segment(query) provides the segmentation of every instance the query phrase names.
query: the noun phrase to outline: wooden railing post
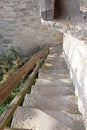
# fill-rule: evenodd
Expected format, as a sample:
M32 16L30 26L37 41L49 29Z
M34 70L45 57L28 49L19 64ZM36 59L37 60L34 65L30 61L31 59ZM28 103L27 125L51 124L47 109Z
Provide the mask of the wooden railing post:
M18 84L29 72L34 66L36 62L45 52L48 48L48 46L46 46L42 49L35 55L22 67L12 76L4 83L1 85L0 86L0 105L4 102L11 92L11 91L15 89Z
M43 62L46 58L49 52L49 46L46 46L42 49L35 55L22 67L11 77L4 83L0 86L0 104L2 104L9 95L12 90L13 92L13 90L22 79L28 74L31 69L35 66L35 68L34 68L32 73L29 76L29 77L26 82L25 86L22 88L21 89L16 96L11 102L8 106L7 108L1 116L0 119L0 130L4 130L4 129L9 121L13 115L19 104L20 104L24 97L27 92L27 90L31 87L32 83L32 82L37 74L40 67ZM10 128L7 130L18 130L16 129L10 129ZM36 63L36 67L35 65Z

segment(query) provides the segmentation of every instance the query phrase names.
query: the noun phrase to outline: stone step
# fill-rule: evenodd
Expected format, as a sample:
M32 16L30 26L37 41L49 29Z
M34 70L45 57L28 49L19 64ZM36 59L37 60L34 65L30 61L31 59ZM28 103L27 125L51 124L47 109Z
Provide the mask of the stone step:
M38 80L37 78L35 85L40 85L41 87L45 86L49 86L58 87L59 86L64 87L62 86L67 87L72 87L72 81L69 79L57 79L54 81L52 81L48 79L43 79L39 78ZM74 90L74 87L73 88Z
M64 124L73 130L85 130L83 119L82 115L80 114L72 114L65 111L64 110L60 112L51 110L43 110L43 111L58 121Z
M67 67L66 62L64 56L63 58L61 54L61 56L54 54L51 55L49 54L45 61L45 64L42 66L47 66L48 64L52 66L55 65L61 67L62 65L63 68ZM64 65L64 66L63 67L63 65Z
M76 114L74 113L78 114L79 113L77 104L77 100L76 97L72 96L54 96L44 95L46 96L42 95L30 94L31 95L27 94L25 97L25 98L23 106L26 106L38 108L42 110L50 110L63 111L63 110L68 112L71 113Z
M42 67L42 69L45 69L48 70L49 73L49 70L52 70L53 71L53 70L55 71L56 69L58 72L68 72L67 68L63 66L63 64L58 65L60 64L54 63L55 64L55 66L53 64L51 64L52 63L46 62ZM60 62L60 61L57 61ZM54 62L54 61L53 61Z
M60 122L66 126L67 126L73 130L85 130L83 119L81 114L80 113L78 114L72 114L65 111L64 110L60 112L61 111L55 111L57 110L53 111L55 110L49 110L43 109L45 110L41 110L38 108L34 108L32 109L37 109L45 113L55 119L59 122ZM27 109L28 108L29 110L29 107L27 107L29 106L23 107Z
M62 64L60 63L65 63L65 60L64 55L60 55L55 53L53 54L49 54L46 60L45 59L46 63L48 62L52 64L54 64L55 61L55 63ZM53 61L54 61L54 62L53 62Z
M11 127L14 128L20 128L36 130L71 130L69 127L62 123L58 121L52 117L48 114L40 110L35 108L23 107L18 107L18 108L15 113L13 119Z
M64 124L73 130L85 130L83 119L81 114L72 114L65 111L64 110L60 112L56 111L48 110L44 110L44 112L51 116L55 119Z
M58 44L57 49L55 45L55 48L54 47L51 48L51 47L49 48L49 54L47 58L51 57L51 58L64 58L64 54L62 49L62 42ZM61 47L59 51L59 47L58 48L59 44L60 44ZM55 48L56 48L56 49Z
M49 59L46 59L44 64L42 68L43 68L47 69L45 68L50 69L54 69L52 68L59 69L60 70L61 68L61 70L64 69L67 71L67 67L66 63L64 59L60 58L52 59L54 58L50 59L52 58L47 58Z
M50 54L54 53L59 54L60 54L61 51L62 53L62 44L63 43L59 44L58 45L54 47L55 46L50 47L49 50Z
M53 59L51 60L60 59L64 60L65 56L63 50L60 52L57 50L59 49L58 47L56 51L54 50L51 51L49 48L49 53L47 59ZM60 42L60 44L61 44L61 43Z
M62 63L66 63L65 60L64 56L57 54L49 54L46 60L45 59L45 63L49 63L49 62L53 64L52 62L57 62L58 64L58 62ZM66 64L65 65L66 67Z
M62 69L60 70L65 69L67 70L66 62L65 61L61 61L61 59L57 59L53 60L49 59L46 59L45 61L45 65L44 63L43 68L51 69L56 68L58 69L59 66L60 69L58 70Z
M57 69L56 65L55 67L50 65L49 63L48 66L44 66L39 70L42 71L44 72L42 73L51 74L49 73L54 73L59 74L57 73L69 74L69 73L66 69L61 67L60 69Z
M46 79L53 80L59 79L63 79L67 78L65 79L69 78L69 74L65 71L63 70L61 71L62 70L57 71L59 70L55 70L51 69L53 70L47 70L46 72L46 69L41 69L39 72L38 78Z
M71 87L69 87L65 86L67 87L63 86L59 86L53 87L56 85L52 86L45 86L41 87L41 85L36 85L32 86L31 92L32 94L36 94L49 95L61 96L62 94L62 96L67 95L74 95L74 89Z

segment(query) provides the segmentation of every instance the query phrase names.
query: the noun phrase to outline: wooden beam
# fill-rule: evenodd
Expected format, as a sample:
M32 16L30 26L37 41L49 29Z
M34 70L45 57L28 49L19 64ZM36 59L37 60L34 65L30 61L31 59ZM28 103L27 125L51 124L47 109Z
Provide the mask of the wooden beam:
M46 58L47 54L43 57L44 58L40 60L36 66L31 74L27 80L27 81L24 87L22 88L21 89L17 95L8 106L7 108L1 116L0 119L0 130L4 130L4 129L9 121L13 115L19 104L20 104L24 97L26 93L29 88L30 86L31 88L32 82L34 79L36 75L37 74L40 67L40 66L44 60Z
M46 46L42 49L35 55L24 65L14 74L4 83L0 85L0 105L5 101L11 92L11 91L15 89L18 84L29 72L34 66L37 60L47 51L49 47L47 46Z
M15 128L6 128L3 130L33 130L31 129L23 129L19 128L21 129Z

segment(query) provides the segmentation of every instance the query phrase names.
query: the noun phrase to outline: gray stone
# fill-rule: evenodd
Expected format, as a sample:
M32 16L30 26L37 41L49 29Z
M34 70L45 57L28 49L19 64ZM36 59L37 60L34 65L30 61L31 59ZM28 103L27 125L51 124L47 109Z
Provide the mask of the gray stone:
M44 95L40 94L36 94L32 93L34 94L26 95L25 100L23 106L27 106L40 109L41 110L50 110L59 111L57 112L65 111L69 113L76 114L78 114L79 113L77 104L77 100L76 97L70 95L68 96L52 95L48 94L46 95L42 94Z
M38 109L28 108L23 107L25 108L23 108L19 107L16 112L13 119L12 128L22 128L26 129L39 130L59 130L57 129L62 130L71 130L71 129L63 124L64 123L59 122L55 119L50 116L44 112Z
M82 117L78 109L77 101L78 101L76 96L75 95L74 86L73 88L72 83L69 77L64 79L63 77L56 76L59 69L61 73L61 71L62 70L60 63L58 66L57 63L57 57L59 57L60 61L61 64L63 65L62 67L64 67L66 65L61 63L63 63L65 62L61 47L63 46L59 44L54 47L51 47L50 49L50 53L46 61L45 62L45 66L42 67L42 69L40 69L41 74L36 82L36 85L33 86L31 90L31 94L29 96L28 94L26 95L24 100L23 107L18 108L14 115L12 123L12 127L21 128L28 128L38 130L46 130L53 129L51 130L57 129L64 130L68 129L77 130L85 130ZM50 60L49 58L54 61L53 67L57 67L51 71L51 69L47 65ZM66 70L68 74L67 67L65 72L64 70L62 74L66 74ZM44 73L45 69L47 70L45 71L49 70L45 76ZM53 76L54 79L49 79L47 78L51 76ZM41 76L41 78L44 74L44 79L40 79L40 76ZM55 51L58 54L56 55L55 56ZM55 73L55 77L54 75L53 73ZM47 123L51 122L50 123L50 124ZM63 62L62 60L63 57ZM58 47L58 51L57 49Z
M51 95L57 95L55 96L59 95L57 96L64 95L69 95L67 94L72 95L74 95L74 89L71 87L64 86L60 86L57 84L56 88L55 85L51 86L49 86L43 87L45 86L41 87L39 86L41 85L37 86L36 85L32 87L32 93L35 94L39 94L48 95L46 94Z

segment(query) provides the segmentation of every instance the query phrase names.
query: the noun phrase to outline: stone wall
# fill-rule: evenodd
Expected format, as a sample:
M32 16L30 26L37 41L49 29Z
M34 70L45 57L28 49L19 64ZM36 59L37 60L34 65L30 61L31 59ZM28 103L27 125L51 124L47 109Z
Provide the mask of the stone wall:
M79 3L81 14L85 22L87 22L87 0L79 0Z
M41 12L43 12L47 10L53 10L54 8L54 1L56 0L39 0L39 1Z
M28 47L29 47L28 43L32 43L30 39L30 36L34 34L30 33L33 31L33 27L32 29L33 23L38 21L37 18L39 15L38 11L39 13L38 3L37 5L38 1L38 0L33 1L29 0L0 0L0 51L4 50L4 49L9 47L12 46L24 48L26 49ZM25 47L26 45L26 48Z
M87 82L86 84L87 80L87 46L84 42L84 41L78 39L70 35L64 35L63 43L63 47L64 51L67 64L70 71L70 75L72 80L75 87L75 92L77 97L78 95L78 104L80 112L83 114L83 117L87 128Z
M82 13L87 12L87 0L79 0L80 11L84 12Z
M36 46L41 46L45 44L52 44L52 43L56 44L58 43L58 39L57 35L60 34L56 31L51 31L54 29L50 29L47 27L43 27L41 24L40 19L39 4L39 0L0 0L0 52L1 52L8 48L12 46L21 48L24 52L25 53L27 53L30 49L32 52L32 48L36 48ZM50 33L50 37L49 35Z

